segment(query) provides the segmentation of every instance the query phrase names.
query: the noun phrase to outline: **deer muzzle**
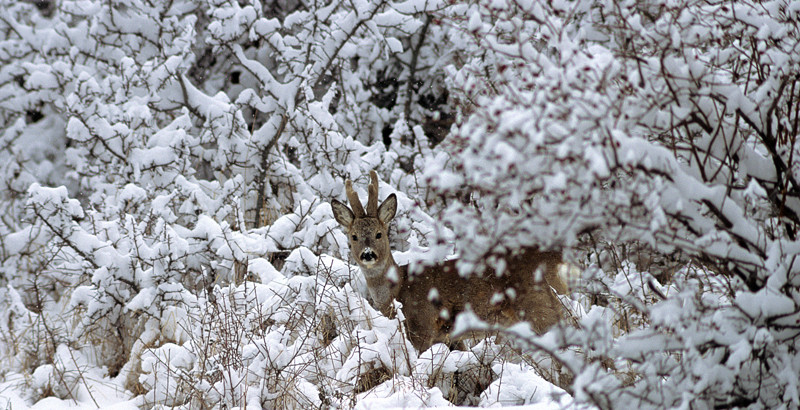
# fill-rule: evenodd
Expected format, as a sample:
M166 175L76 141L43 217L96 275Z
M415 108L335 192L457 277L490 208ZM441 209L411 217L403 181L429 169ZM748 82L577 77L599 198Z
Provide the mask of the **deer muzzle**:
M370 265L376 262L378 257L377 258L377 254L369 247L365 247L367 248L364 248L360 255L360 257L361 261L365 264Z

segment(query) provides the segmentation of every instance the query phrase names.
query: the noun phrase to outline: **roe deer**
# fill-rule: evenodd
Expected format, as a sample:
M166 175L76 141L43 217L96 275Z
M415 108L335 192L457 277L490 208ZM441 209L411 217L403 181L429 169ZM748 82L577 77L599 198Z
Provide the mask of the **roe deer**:
M530 323L534 331L541 334L563 317L564 308L552 289L565 294L567 287L558 275L558 268L562 261L560 254L555 252L540 252L528 247L505 257L506 269L501 277L488 268L482 278L475 275L465 278L459 275L453 259L425 268L420 274L409 275L408 266L398 266L392 257L388 235L389 223L396 213L398 199L392 193L378 207L378 181L376 172L371 170L366 213L352 185L352 181L346 180L346 194L352 208L336 200L331 200L333 215L348 237L351 254L363 272L374 307L389 317L392 313L392 299L402 302L408 336L413 346L421 352L435 343L456 343L449 334L459 313L470 309L480 318L490 323L508 325L524 320Z

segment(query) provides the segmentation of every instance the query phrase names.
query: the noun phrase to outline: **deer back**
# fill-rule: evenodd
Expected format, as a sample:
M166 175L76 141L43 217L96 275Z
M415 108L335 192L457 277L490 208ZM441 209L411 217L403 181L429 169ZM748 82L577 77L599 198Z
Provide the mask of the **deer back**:
M542 333L562 319L564 309L552 288L567 290L557 273L561 258L560 254L553 252L539 252L533 249L527 249L520 253L506 258L507 269L499 277L494 270L488 270L481 276L474 275L466 278L459 275L454 260L427 267L418 274L409 276L406 266L400 268L403 277L395 297L403 304L409 338L413 345L421 351L436 343L454 343L463 338L475 336L468 334L454 339L451 334L457 314L469 311L490 324L510 325L522 321L528 321L535 332Z

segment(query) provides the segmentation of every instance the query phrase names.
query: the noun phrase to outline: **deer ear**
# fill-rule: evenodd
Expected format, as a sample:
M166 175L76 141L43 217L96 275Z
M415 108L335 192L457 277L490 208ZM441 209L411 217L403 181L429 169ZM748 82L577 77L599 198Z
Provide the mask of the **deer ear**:
M394 193L388 196L383 202L378 209L378 219L385 224L392 220L396 214L397 206L397 199Z
M334 217L337 222L346 230L350 228L355 217L354 213L346 205L339 201L335 199L331 201L331 206Z

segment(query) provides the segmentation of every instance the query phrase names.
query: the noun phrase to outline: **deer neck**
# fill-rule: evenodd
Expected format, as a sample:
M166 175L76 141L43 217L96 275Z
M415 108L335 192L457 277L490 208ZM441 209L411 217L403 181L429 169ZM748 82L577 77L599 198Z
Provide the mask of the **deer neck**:
M376 308L386 315L391 311L392 301L398 296L402 283L405 279L405 275L403 271L396 263L390 253L386 261L382 264L373 266L369 268L361 267L362 273L364 274L370 295Z

